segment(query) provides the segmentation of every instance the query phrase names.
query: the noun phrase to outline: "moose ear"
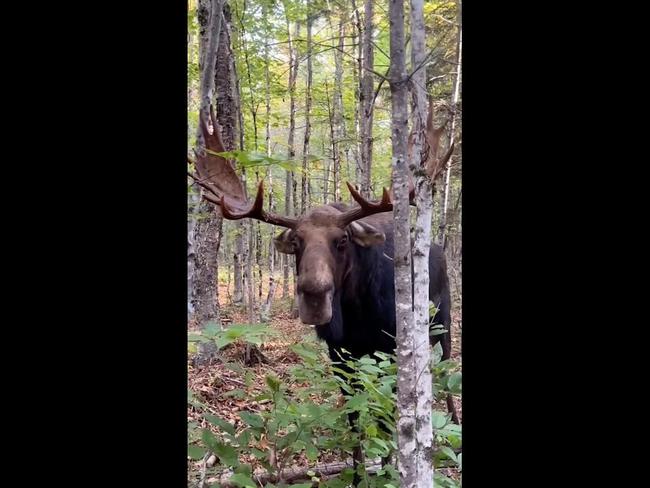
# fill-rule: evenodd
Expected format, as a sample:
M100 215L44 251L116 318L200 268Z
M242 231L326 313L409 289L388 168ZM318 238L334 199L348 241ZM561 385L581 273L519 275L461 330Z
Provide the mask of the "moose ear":
M375 245L382 244L385 240L385 235L372 225L361 221L355 221L350 223L349 227L352 240L357 244L363 247L369 247Z
M292 234L293 231L291 229L287 229L273 239L275 247L279 252L287 254L295 254L295 248L292 239L293 235Z

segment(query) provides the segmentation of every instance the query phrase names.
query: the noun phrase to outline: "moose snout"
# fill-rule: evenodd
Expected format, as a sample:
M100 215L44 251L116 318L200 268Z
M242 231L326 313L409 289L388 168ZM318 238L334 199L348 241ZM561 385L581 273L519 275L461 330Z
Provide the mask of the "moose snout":
M321 296L332 292L333 288L333 283L328 280L299 280L297 286L297 292L300 294L304 294L314 296Z
M306 324L315 325L321 325L329 323L332 317L332 309L333 287L323 293L313 294L304 292L298 293L299 315L302 322Z

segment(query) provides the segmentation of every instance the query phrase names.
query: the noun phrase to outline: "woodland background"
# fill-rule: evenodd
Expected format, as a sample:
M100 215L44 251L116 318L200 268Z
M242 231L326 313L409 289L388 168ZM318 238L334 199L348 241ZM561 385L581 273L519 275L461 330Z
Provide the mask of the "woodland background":
M215 78L216 111L225 145L252 195L261 179L265 182L265 203L277 212L297 216L312 206L337 201L352 202L345 181L356 185L363 195L377 200L391 181L391 108L389 83L385 80L390 62L388 2L290 0L275 2L260 0L215 0L222 14ZM222 220L207 202L201 201L199 188L188 177L188 313L190 324L190 348L188 412L189 432L188 485L222 482L226 468L234 469L234 486L247 486L255 469L261 466L272 471L303 468L317 463L345 462L345 446L353 441L341 418L332 418L330 423L313 422L300 430L310 436L290 438L300 418L280 419L274 413L282 401L314 419L324 420L337 395L337 388L321 359L322 348L310 328L295 318L293 257L275 252L271 239L281 231L270 225L247 219L235 222ZM439 386L460 393L460 338L462 330L462 161L461 10L458 2L428 1L424 3L426 34L426 88L432 100L437 127L445 124L444 145L453 139L455 148L447 168L435 183L432 239L445 247L454 308L452 332L455 364L440 367L445 379ZM201 96L201 70L209 13L214 5L208 0L188 0L188 148L195 147ZM457 486L462 463L458 453L460 434L447 420L441 422L436 477L439 486ZM373 430L372 407L368 412L364 442L371 454L377 454L388 440ZM368 485L395 486L395 476L388 471L375 476ZM360 371L360 380L381 383L391 372ZM329 443L318 436L319 430L327 429ZM325 471L317 473L321 482L328 483ZM375 398L379 410L388 407ZM407 52L409 48L409 28L407 20Z

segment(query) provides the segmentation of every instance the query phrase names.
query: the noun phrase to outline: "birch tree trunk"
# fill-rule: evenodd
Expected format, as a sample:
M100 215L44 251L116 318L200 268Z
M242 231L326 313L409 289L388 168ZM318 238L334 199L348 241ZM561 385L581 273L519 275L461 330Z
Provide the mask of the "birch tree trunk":
M416 199L417 213L414 236L414 244L412 253L414 289L413 304L414 322L407 347L411 348L409 361L413 364L410 374L415 376L407 379L409 391L413 395L408 400L415 403L410 407L415 418L406 420L404 424L414 422L413 440L407 440L411 465L411 469L415 469L415 479L405 486L431 487L433 483L433 435L431 413L433 404L432 381L430 365L429 318L429 257L432 234L431 225L433 210L433 183L425 170L428 151L425 141L427 114L426 70L423 65L426 57L425 29L423 10L423 0L410 0L411 28L411 56L413 124L413 144L411 150L411 167L416 169Z
M412 303L408 186L408 169L406 160L407 132L407 96L405 59L404 4L403 0L389 0L390 33L390 85L392 97L392 132L395 236L395 280L397 335L398 387L398 421L397 425L398 439L398 459L401 488L424 487L430 488L432 484L431 468L427 473L426 467L420 465L423 458L431 459L433 452L429 444L427 451L421 452L424 447L419 445L419 430L423 428L422 422L428 417L416 409L418 396L417 379L429 367L417 363L417 347L429 348L428 336L424 344L417 344L414 335L414 319Z

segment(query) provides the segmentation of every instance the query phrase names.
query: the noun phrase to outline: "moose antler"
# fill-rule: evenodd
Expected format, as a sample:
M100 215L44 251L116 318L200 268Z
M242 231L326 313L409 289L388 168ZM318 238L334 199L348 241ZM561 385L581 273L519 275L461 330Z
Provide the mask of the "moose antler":
M340 227L344 227L354 221L377 213L388 212L393 210L393 205L392 198L393 190L387 190L384 186L381 201L377 202L371 202L366 199L348 182L346 183L352 196L359 206L343 212L338 217L338 223ZM415 192L413 184L409 180L409 198L411 203L414 203Z
M429 149L427 158L425 171L434 182L444 169L454 150L454 143L450 144L448 151L441 156L438 155L440 148L440 140L448 122L447 118L442 126L436 129L433 120L433 101L431 95L429 98L429 107L427 123L427 129L425 133L425 139Z
M195 166L198 176L190 175L195 181L207 191L202 193L205 199L217 205L223 217L230 220L236 220L244 218L252 218L283 227L295 228L297 220L265 211L263 207L263 200L264 192L263 181L260 182L255 200L251 205L246 198L243 184L231 163L218 153L224 152L224 146L220 136L220 129L214 115L212 107L210 107L210 116L213 128L213 134L209 133L206 122L202 116L199 117L199 123L205 142L205 150L195 152L196 156Z

